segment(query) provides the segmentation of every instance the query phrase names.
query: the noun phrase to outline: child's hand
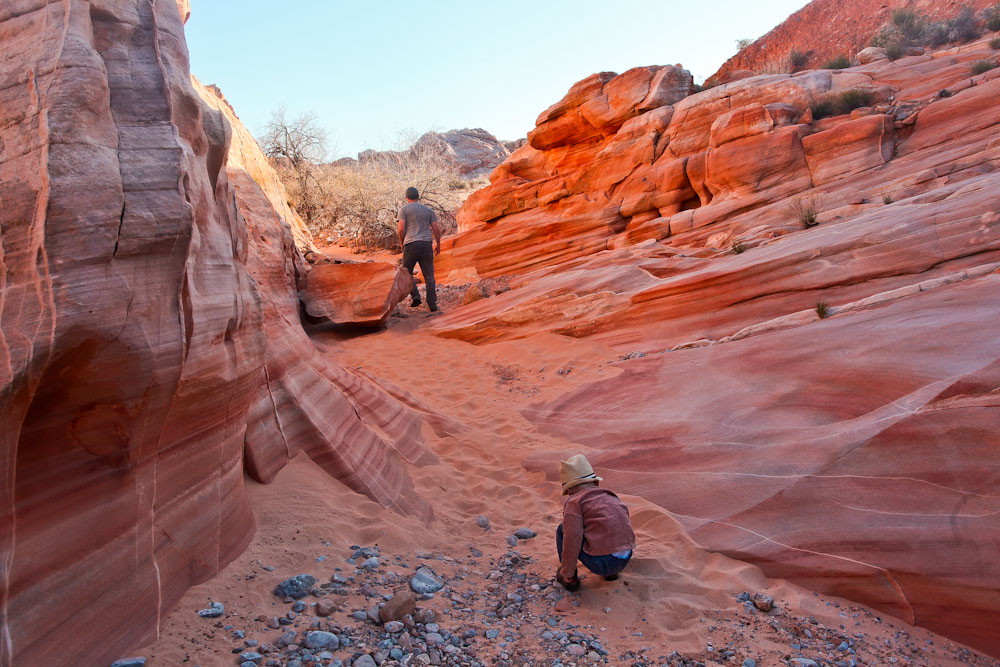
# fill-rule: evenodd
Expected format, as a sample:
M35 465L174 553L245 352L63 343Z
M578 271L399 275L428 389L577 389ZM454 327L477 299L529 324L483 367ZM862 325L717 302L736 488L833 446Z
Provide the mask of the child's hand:
M580 585L580 580L575 572L571 580L565 580L561 575L560 571L557 570L556 577L557 581L566 588L567 591L573 592L579 589Z

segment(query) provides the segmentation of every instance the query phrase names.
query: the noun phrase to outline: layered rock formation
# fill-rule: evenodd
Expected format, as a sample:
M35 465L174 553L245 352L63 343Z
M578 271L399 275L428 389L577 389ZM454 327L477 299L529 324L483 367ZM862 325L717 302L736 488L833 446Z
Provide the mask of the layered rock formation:
M737 53L724 64L710 80L725 81L738 72L761 72L785 62L793 51L805 56L805 67L820 67L838 56L852 56L867 47L883 25L891 21L893 12L902 9L919 11L933 20L942 20L954 17L964 6L979 10L995 6L996 0L822 0L814 0L765 35Z
M418 419L368 380L322 359L300 326L295 280L305 272L287 213L278 212L259 173L263 159L226 105L206 106L190 83L182 20L187 3L111 2L25 0L0 9L0 194L0 455L0 665L105 664L156 634L159 617L190 585L208 578L243 549L255 527L244 493L244 472L267 482L290 457L303 450L351 487L402 511L423 511L419 500L410 496L400 456L416 460L423 455Z
M383 324L391 314L396 305L408 295L413 285L413 276L400 265L381 262L339 263L319 264L313 267L303 282L300 297L309 315L318 318L325 318L335 323L352 324L371 327Z
M491 172L509 156L511 146L517 146L518 142L506 142L498 140L494 135L480 128L467 129L453 130L441 133L431 131L424 134L408 149L402 152L368 150L359 154L358 161L385 159L400 155L419 156L428 155L440 160L463 176L474 177Z
M474 195L460 215L461 233L445 244L439 274L458 284L504 275L514 289L449 312L433 322L438 335L481 343L551 332L606 343L622 352L621 374L526 412L542 429L588 450L616 490L644 495L677 515L702 545L760 565L769 574L858 600L1000 656L992 619L1000 612L1000 567L990 555L1000 546L998 480L1000 465L1000 343L995 324L1000 283L1000 139L1000 69L972 77L970 63L996 55L985 40L960 47L843 70L754 77L685 97L683 70L647 68L589 77L541 116L530 140L491 175L492 184ZM813 105L857 88L866 92L873 106L814 121ZM539 454L526 463L556 478L555 454Z

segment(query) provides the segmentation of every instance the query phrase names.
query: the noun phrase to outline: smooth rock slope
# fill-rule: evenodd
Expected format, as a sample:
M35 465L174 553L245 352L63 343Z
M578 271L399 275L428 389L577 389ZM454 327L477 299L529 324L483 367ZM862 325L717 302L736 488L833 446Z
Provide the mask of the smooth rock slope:
M0 229L0 643L0 664L102 664L155 637L160 616L192 585L211 576L243 550L255 527L244 491L244 471L264 482L301 450L354 489L400 511L423 512L422 502L411 494L399 455L418 459L422 446L418 419L369 380L322 359L301 328L295 282L307 270L294 242L308 243L253 175L262 160L229 109L203 102L190 80L183 30L186 3L122 0L107 2L23 0L0 8Z
M540 117L528 141L491 175L491 185L473 195L460 214L460 233L447 242L440 274L456 285L502 277L513 289L447 312L430 326L440 336L481 344L555 334L611 345L621 353L620 374L524 410L547 435L575 443L599 462L613 486L653 500L679 518L701 545L760 565L767 573L868 604L1000 656L993 619L1000 611L1000 569L989 555L999 547L1000 477L1000 339L995 331L1000 283L1000 139L1000 69L973 76L970 63L998 56L985 39L938 52L841 70L751 77L689 96L687 73L677 68L642 68L588 77ZM848 93L869 104L834 117L816 118L813 110ZM537 452L525 462L555 480L558 452Z

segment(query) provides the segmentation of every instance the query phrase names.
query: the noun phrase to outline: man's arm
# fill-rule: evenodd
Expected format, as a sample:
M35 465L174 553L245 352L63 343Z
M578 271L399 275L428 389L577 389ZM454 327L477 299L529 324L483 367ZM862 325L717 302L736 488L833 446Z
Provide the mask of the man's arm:
M431 224L431 228L435 241L435 245L434 254L436 255L440 254L441 236L440 228L437 221L435 219Z
M402 218L398 220L398 234L401 247L404 245L405 236L406 228L406 222Z

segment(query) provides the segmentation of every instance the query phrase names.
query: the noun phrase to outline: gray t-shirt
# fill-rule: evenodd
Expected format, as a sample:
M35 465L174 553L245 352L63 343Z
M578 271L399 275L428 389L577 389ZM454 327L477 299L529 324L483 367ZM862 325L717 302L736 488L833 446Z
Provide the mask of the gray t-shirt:
M405 222L405 228L404 245L414 242L420 241L433 242L431 224L439 219L432 209L418 202L413 202L405 205L400 209L397 219Z

